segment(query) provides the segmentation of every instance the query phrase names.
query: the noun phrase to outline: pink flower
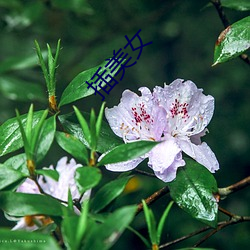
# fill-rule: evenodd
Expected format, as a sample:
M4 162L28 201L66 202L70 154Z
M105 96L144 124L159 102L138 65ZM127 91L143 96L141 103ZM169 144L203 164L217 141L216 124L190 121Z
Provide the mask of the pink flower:
M122 137L125 143L140 140L145 140L162 141L147 154L134 160L113 164L107 164L106 168L112 171L127 171L133 169L146 158L149 158L148 166L154 170L156 176L165 182L169 182L175 179L178 167L184 166L185 162L182 157L182 151L213 172L219 168L218 162L214 154L206 143L202 143L200 138L205 134L206 128L212 117L214 109L214 98L211 96L206 96L202 93L202 89L197 89L196 85L190 81L185 82L181 79L177 79L169 85L164 86L164 88L156 86L152 94L149 89L144 87L139 89L143 95L140 96L128 90L124 91L119 105L105 110L106 117L112 129L117 136Z
M68 200L68 190L70 190L73 199L77 199L81 196L77 188L76 183L74 179L75 172L78 167L81 167L81 165L76 163L74 159L70 159L69 163L67 157L64 157L59 160L55 169L52 165L47 169L55 170L59 173L59 177L58 181L46 176L39 176L38 183L45 193L50 195L61 200L66 201ZM16 226L11 230L22 230L33 231L37 229L41 226L47 223L53 222L48 217L42 216L25 216L19 220ZM41 194L35 182L28 178L15 190L18 192L24 193ZM83 196L80 202L90 197L90 189ZM33 224L35 220L36 224Z

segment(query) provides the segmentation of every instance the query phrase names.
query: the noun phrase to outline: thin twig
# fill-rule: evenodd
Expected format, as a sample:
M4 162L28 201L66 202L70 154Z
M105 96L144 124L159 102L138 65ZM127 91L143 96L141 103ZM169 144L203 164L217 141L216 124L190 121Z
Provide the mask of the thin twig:
M156 178L155 174L143 171L138 169L134 169L134 172L136 172L142 175L143 175Z
M219 188L218 191L219 195L223 198L234 192L238 191L250 185L250 176L249 176L245 178L240 181L229 186L224 188Z
M219 212L220 211L231 218L235 216L235 215L230 212L227 210L221 207L218 207Z
M221 1L219 0L211 0L211 2L215 7L221 20L225 29L226 28L231 25L230 24L230 23L226 15L225 14L225 13L221 4ZM249 65L250 65L250 60L247 54L241 54L239 57L245 62Z
M242 222L246 222L250 221L250 217L248 216L236 216L236 215L229 221L225 221L221 223L218 227L210 232L197 242L193 247L196 247L200 245L210 237L219 231L226 227L230 225L237 224Z
M219 231L227 226L238 223L250 221L250 217L245 216L245 217L238 216L234 215L233 219L232 219L229 221L223 221L218 223L218 227L212 231L203 238L202 237L203 241L200 240L195 246L199 246L197 244L200 244L205 241L207 238L211 236L215 233ZM189 234L181 237L170 242L160 245L159 248L165 248L183 241L196 235L200 234L209 230L213 229L212 227L208 226L207 226ZM206 239L205 238L206 237L207 237Z
M149 205L151 204L161 197L168 193L169 193L169 189L166 185L166 187L164 187L157 191L147 198L145 200L146 204ZM143 209L143 205L141 202L139 205L138 203L137 210L136 214L140 213Z

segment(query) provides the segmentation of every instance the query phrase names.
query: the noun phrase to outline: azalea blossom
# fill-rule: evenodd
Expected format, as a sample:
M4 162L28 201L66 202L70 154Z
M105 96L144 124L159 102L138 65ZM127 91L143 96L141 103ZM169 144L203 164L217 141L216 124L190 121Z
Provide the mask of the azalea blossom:
M75 172L78 167L81 167L81 165L76 163L74 159L70 159L69 163L67 157L64 157L59 160L55 169L52 165L48 168L43 168L46 169L54 170L58 171L59 177L57 181L49 177L45 176L40 176L38 179L38 183L45 193L63 201L67 202L68 198L68 190L70 190L73 199L77 199L81 196L77 188L76 183L74 179ZM22 230L33 231L38 229L38 225L41 226L46 225L53 222L49 217L41 216L25 216L20 219L17 224L12 230ZM36 183L32 180L28 178L15 190L22 193L41 194ZM85 192L80 202L90 197L90 190Z
M204 136L207 130L206 128L212 117L214 109L214 97L202 94L203 89L198 89L192 81L185 81L178 79L168 85L162 87L155 87L152 94L147 87L140 87L141 97L131 91L125 90L122 95L121 101L118 106L105 110L106 117L112 129L117 136L122 137L125 143L141 140L163 141L156 146L148 153L140 157L130 161L113 164L107 164L106 168L112 171L127 171L133 169L146 158L149 158L148 166L153 169L156 176L166 182L174 180L176 176L177 169L185 165L182 154L184 152L212 172L219 169L219 164L213 152L205 142L201 142L201 137Z

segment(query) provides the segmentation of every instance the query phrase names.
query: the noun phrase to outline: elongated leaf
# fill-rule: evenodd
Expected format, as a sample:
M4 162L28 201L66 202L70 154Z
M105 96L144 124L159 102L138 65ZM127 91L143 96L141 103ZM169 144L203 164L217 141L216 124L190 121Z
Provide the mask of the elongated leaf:
M104 208L108 205L116 198L122 193L128 181L132 176L126 176L128 177L123 177L110 182L105 185L99 190L98 191L94 197L91 204L91 207L94 212L98 212Z
M21 172L14 169L5 165L0 164L0 190L1 190L6 187L14 183L19 180L21 181L21 180L25 178L25 175L21 173Z
M190 159L186 159L186 166L178 170L177 176L175 180L169 183L170 193L171 196L178 205L182 209L198 220L199 220L212 227L216 227L217 223L218 205L213 195L215 192L216 194L218 190L216 181L211 173L204 167L198 163Z
M63 210L67 208L66 207L56 200L48 196L47 196L36 194L17 193L13 192L1 192L0 195L0 208L7 213L12 216L16 216L35 215L41 214L53 216L62 216L63 214Z
M40 170L36 170L36 173L41 175L49 177L54 180L57 181L58 181L59 177L59 173L55 170L49 169L38 169Z
M221 3L223 7L225 7L233 9L240 11L245 11L250 10L250 1L248 0L221 0Z
M102 158L98 164L99 166L114 163L126 161L134 159L143 155L150 151L154 146L158 144L158 142L148 141L137 141L132 143L124 144L120 145L113 149L109 152Z
M81 167L76 170L75 178L78 189L81 194L82 194L89 189L95 187L100 181L102 177L100 169L93 167Z
M228 27L220 34L216 43L214 54L214 62L213 66L219 63L225 62L231 59L236 57L241 54L245 51L250 47L250 16L244 18Z
M100 66L101 68L99 72L100 75L106 70L102 77L104 78L109 75L114 76L119 69L120 66L111 73L111 69L103 67L107 64L107 61L104 61L103 63L95 67L88 70L82 72L75 77L69 84L64 91L61 98L59 106L64 106L62 105L68 104L93 94L95 93L95 90L94 90L86 84L86 80L90 83L94 81L90 80L99 68ZM96 85L93 85L95 88L96 86L99 91L100 89L101 88ZM102 86L105 86L104 82Z
M8 120L0 126L0 156L2 156L6 154L14 151L22 147L23 145L21 134L19 129L19 125L16 117ZM44 111L37 111L39 112L34 112L33 121L33 127L37 124L42 115ZM22 123L22 124L26 124L27 114L20 116Z
M37 153L37 160L38 162L42 160L46 155L50 148L54 139L56 127L56 123L55 116L54 116L52 117L51 117L44 122L40 137L39 139Z
M11 231L6 229L0 228L1 241L0 244L0 249L3 250L9 249L14 250L21 250L19 249L26 250L34 249L39 250L59 250L61 249L53 238L49 235L35 232L17 231Z
M10 100L25 101L41 101L41 102L46 100L43 88L39 85L34 83L27 82L13 77L1 76L0 79L0 93Z
M62 148L67 152L71 154L74 158L78 160L82 163L87 165L88 163L88 153L85 145L81 142L75 137L74 136L67 133L61 132L56 132L56 139L61 148Z
M128 206L116 210L115 212L108 216L108 217L104 222L104 223L98 226L94 227L93 228L90 232L86 240L86 244L85 244L83 249L85 250L94 249L100 249L105 250L110 248L118 239L125 229L131 222L134 217L136 210L137 206Z
M123 144L123 143L122 139L116 136L110 128L108 124L106 124L108 123L103 121L101 129L97 146L97 151L101 153L102 153L106 152L119 145ZM89 148L89 144L85 138L81 128L74 114L74 113L66 115L60 116L59 117L60 121L68 132L73 135L77 138L85 145ZM88 121L90 117L88 113L83 113L84 116Z
M161 238L162 232L166 219L167 218L171 208L173 204L173 201L171 201L168 205L163 214L162 215L157 228L157 243L160 244L160 240Z

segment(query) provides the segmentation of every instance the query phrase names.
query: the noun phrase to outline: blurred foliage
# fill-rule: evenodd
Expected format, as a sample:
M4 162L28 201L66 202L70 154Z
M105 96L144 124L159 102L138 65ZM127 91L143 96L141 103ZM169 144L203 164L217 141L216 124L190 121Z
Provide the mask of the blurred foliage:
M146 86L152 89L156 85L162 86L164 82L168 83L177 78L190 79L204 89L205 94L210 94L215 97L216 103L215 113L209 128L210 133L205 137L208 143L215 153L220 163L220 171L215 175L219 187L223 187L239 180L250 174L249 145L250 136L249 127L250 122L249 107L250 103L249 66L237 59L212 68L214 46L220 32L224 29L214 8L207 6L208 1L191 1L171 0L159 1L147 0L143 1L135 0L122 1L80 0L0 0L0 27L1 31L0 44L0 124L14 116L15 107L19 109L20 113L24 113L28 109L31 99L35 104L36 110L44 109L45 87L42 72L38 66L34 48L34 39L42 45L49 43L52 48L56 47L57 40L61 39L62 50L59 59L59 67L57 71L57 96L61 96L63 91L76 75L85 70L98 65L113 54L113 50L117 50L126 44L125 35L132 36L140 29L143 42L154 41L144 49L140 58L135 66L126 70L124 78L112 91L106 100L108 107L117 105L123 91L129 89L135 91L142 86ZM249 222L228 228L213 237L202 246L207 247L213 246L218 249L246 249L249 245ZM193 231L202 226L175 206L169 215L166 228L172 229L163 233L162 242L171 240ZM139 177L138 189L123 196L121 203L128 204L137 203L165 184L152 178L152 183L144 183L149 177ZM246 215L249 211L249 193L240 191L221 203L223 207L236 214ZM125 233L113 249L144 249L142 244L136 236ZM97 96L90 96L76 103L81 110L87 111L93 107L98 111L102 100ZM53 152L49 152L41 167L54 163L66 153L54 144ZM249 15L250 11L238 12L234 10L226 9L230 22L233 23ZM155 203L152 207L157 218L156 211L161 215L169 201L166 197ZM147 233L144 217L141 213L135 220L136 227L142 233ZM113 179L116 174L104 170L106 178ZM68 106L61 109L68 112L74 109ZM19 91L20 87L27 91ZM39 94L33 95L39 90Z

